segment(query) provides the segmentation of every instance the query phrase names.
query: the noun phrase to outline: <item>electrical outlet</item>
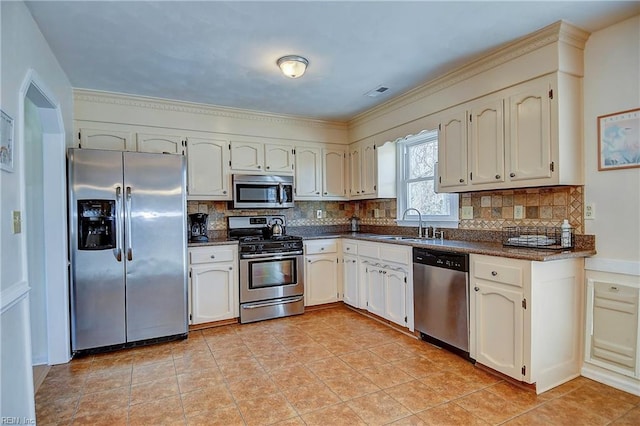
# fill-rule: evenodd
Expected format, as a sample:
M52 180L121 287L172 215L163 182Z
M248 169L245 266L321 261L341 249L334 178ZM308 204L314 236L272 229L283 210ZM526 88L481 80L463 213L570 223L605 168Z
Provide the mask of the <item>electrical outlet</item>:
M461 219L473 219L473 206L463 206L461 209Z
M316 212L316 217L317 219L321 219L322 217L322 212L323 214L322 210L318 209Z
M595 206L593 203L589 203L584 206L584 216L585 220L591 220L595 219Z
M514 207L514 219L523 219L524 217L524 207L521 205L517 205L515 206Z
M12 212L13 222L13 234L17 234L21 233L21 212L19 211L14 211Z

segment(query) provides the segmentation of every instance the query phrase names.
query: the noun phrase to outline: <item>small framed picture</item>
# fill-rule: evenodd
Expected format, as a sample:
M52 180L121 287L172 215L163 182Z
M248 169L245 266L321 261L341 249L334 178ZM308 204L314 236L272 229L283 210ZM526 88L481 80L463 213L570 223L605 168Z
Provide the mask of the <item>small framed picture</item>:
M640 108L636 109L624 111L598 117L598 170L603 171L608 170L640 167Z
M0 142L0 169L9 172L14 172L14 120L3 111L0 109L0 133L1 137Z

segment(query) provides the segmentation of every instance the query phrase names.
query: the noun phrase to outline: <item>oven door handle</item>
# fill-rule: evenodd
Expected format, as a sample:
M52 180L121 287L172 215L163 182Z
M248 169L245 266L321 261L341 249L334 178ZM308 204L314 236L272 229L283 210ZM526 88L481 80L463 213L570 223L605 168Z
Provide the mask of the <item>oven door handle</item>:
M302 255L304 251L298 250L298 251L279 253L271 253L249 254L242 254L240 259L247 259L266 258L281 259L287 256Z
M300 296L292 299L282 299L268 302L264 303L244 304L242 306L243 309L254 309L278 305L294 303L300 302L304 296Z

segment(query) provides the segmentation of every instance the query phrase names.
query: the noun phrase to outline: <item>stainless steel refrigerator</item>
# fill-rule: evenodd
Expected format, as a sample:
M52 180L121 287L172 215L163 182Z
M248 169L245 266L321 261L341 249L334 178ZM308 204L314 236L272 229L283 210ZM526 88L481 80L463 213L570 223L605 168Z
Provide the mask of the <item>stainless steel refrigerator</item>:
M185 160L183 156L175 155L80 149L68 149L70 233L72 345L73 353L98 348L105 348L164 337L184 335L188 332L186 256L186 181Z

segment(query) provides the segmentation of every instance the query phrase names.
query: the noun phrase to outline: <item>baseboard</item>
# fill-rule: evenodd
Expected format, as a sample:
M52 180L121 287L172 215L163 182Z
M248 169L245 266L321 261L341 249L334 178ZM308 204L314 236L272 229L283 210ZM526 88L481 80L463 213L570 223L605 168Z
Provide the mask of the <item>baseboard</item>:
M196 331L205 329L210 328L224 326L228 325L237 324L240 318L233 318L229 319L204 323L192 325L189 325L189 331Z
M588 378L612 387L635 395L640 396L640 380L624 376L618 374L590 364L586 363L582 366L581 375Z
M45 363L41 365L34 365L33 368L34 395L36 393L41 385L45 379L51 367Z

